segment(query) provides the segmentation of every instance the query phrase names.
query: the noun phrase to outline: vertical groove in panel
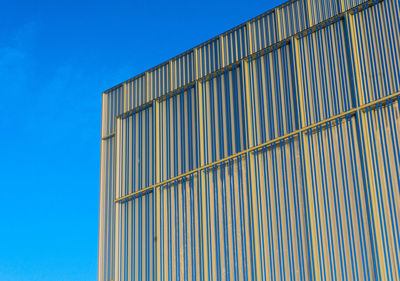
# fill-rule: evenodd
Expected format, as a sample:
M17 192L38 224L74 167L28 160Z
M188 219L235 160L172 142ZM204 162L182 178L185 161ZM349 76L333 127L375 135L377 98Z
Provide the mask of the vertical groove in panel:
M395 0L385 0L370 7L368 3L360 7L356 8L353 15L349 15L350 19L350 26L353 45L353 49L356 50L354 62L357 68L356 76L359 80L357 82L358 87L357 91L361 94L361 102L367 103L375 100L400 90L400 70L399 66L400 50L400 40L398 35L400 31L399 6L399 2Z
M292 62L292 47L285 41L282 45L264 53L260 53L256 55L255 59L250 59L249 64L251 107L251 116L253 128L250 128L254 141L255 145L259 144L291 132L299 128L298 123L294 73Z
M297 68L301 83L299 86L302 90L303 95L305 119L305 124L309 125L346 111L350 109L354 106L354 93L347 53L345 37L345 27L344 22L337 17L334 22L326 25L318 25L315 31L309 29L306 34L300 34L298 41L298 49L300 57Z

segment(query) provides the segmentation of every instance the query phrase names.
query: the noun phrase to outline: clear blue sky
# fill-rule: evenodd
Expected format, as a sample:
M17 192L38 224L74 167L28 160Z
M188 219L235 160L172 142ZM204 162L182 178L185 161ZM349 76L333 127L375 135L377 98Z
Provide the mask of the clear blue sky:
M98 217L100 144L101 92L237 25L281 3L275 0L259 1L213 1L207 0L198 2L178 1L157 2L153 1L128 2L108 1L11 1L1 0L0 11L0 205L0 281L67 280L97 280Z

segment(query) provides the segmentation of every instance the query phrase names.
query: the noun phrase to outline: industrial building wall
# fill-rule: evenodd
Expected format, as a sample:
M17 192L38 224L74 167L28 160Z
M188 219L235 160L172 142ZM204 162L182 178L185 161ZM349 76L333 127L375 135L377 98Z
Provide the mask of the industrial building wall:
M400 93L400 4L398 0L368 1L297 0L288 2L103 93L100 198L99 255L99 280L357 280L400 280L400 113L399 109Z

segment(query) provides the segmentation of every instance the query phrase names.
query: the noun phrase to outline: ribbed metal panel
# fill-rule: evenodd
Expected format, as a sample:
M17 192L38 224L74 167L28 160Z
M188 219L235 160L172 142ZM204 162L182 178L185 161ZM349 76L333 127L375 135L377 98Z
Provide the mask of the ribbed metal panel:
M156 265L157 263L156 280L202 280L203 270L202 237L201 205L202 189L197 178L193 176L189 179L184 181L171 183L156 191L156 199L157 205L156 212L157 246L156 250L157 254Z
M157 98L171 90L171 79L170 66L170 62L167 62L151 70L147 73L148 87L149 94L151 99Z
M116 217L116 245L115 254L116 258L115 265L115 276L113 280L117 281L130 280L157 280L154 271L154 260L157 255L155 245L157 241L154 234L155 230L154 221L154 195L150 193L125 203L117 206Z
M305 4L305 0L297 0L293 1L289 1L276 9L277 25L277 30L279 30L279 36L278 41L285 39L300 32L308 27L308 20L306 12Z
M305 0L306 2L307 11L308 19L309 26L313 26L339 14L339 0Z
M370 102L400 89L400 70L399 66L400 52L400 20L399 16L400 10L400 3L396 0L387 0L370 6L367 4L355 9L354 14L350 16L351 33L353 42L354 54L354 62L356 70L357 84L357 88L361 95L361 102L365 103Z
M245 190L247 190L252 200L250 204L250 213L255 214L248 217L252 221L253 245L253 252L254 266L252 277L248 280L311 280L310 263L311 238L309 236L309 229L310 219L307 213L306 191L304 187L305 176L303 173L304 169L301 155L304 151L299 140L299 136L295 136L287 141L275 143L270 147L257 150L254 155L248 154L246 166L248 177Z
M157 150L158 156L157 161L157 165L160 169L158 178L162 181L184 173L198 167L199 162L198 127L198 98L196 92L196 87L192 86L175 93L160 101L158 107L158 135Z
M291 132L298 128L297 96L296 92L293 62L293 50L290 41L285 41L280 45L272 48L262 53L258 53L255 58L249 60L249 72L251 104L250 119L253 126L249 133L253 135L254 145L259 144Z
M247 56L249 52L248 47L249 45L248 30L246 25L242 25L220 36L220 39L222 47L222 55L223 61L221 67L229 65Z
M142 74L135 78L127 81L125 84L124 113L132 109L145 103L150 100L150 97L148 96L146 74Z
M241 65L235 65L232 69L219 72L215 75L211 75L209 79L205 79L201 82L202 86L201 101L201 113L200 117L203 121L203 139L199 139L205 147L203 156L205 160L203 164L210 163L242 150L247 147L246 140L245 105L243 83L243 71Z
M297 65L301 99L300 104L305 115L305 124L309 125L348 110L354 106L355 102L349 57L349 51L345 26L344 21L338 18L331 22L327 22L312 29L308 29L306 33L301 33L297 41Z
M371 244L368 228L369 223L364 191L364 179L360 155L360 150L357 140L357 126L355 118L348 115L342 119L340 118L327 123L325 129L320 126L313 131L309 130L304 137L305 152L309 154L307 164L308 196L312 225L314 253L312 257L316 266L315 274L330 280L369 280L374 277Z
M134 192L139 189L150 185L154 183L154 167L155 163L154 146L154 141L153 110L152 106L148 106L138 111L134 112L118 119L117 123L116 154L116 184L117 188L116 193L118 197Z
M379 103L376 109L368 108L362 117L363 121L362 137L364 146L364 155L366 162L368 185L367 183L368 197L375 212L374 231L376 236L375 245L377 253L380 257L380 274L387 277L390 280L399 280L400 276L400 233L399 229L400 215L400 156L399 137L400 127L399 98L394 103L391 99L385 106Z
M276 11L271 11L260 16L248 22L249 30L250 30L249 37L250 53L254 53L259 51L273 44L278 40L276 24Z
M362 4L363 3L368 2L368 0L339 0L340 8L340 12L344 12L349 10L357 6Z
M198 59L198 76L199 78L207 75L221 68L222 62L221 46L220 37L214 39L196 48Z
M116 199L115 186L115 138L112 137L101 141L101 156L100 199L99 203L100 207L99 222L99 246L98 253L99 251L98 264L98 280L112 280L114 276L115 252L114 254L115 244L115 209L116 203L113 201Z
M105 137L115 132L115 125L116 117L123 112L124 108L124 88L122 84L116 88L103 93L102 100L103 98L102 107L102 137Z
M178 88L188 84L194 80L196 76L195 73L196 69L195 60L195 55L193 50L190 51L171 60L171 77L172 81L171 86L171 90L175 90Z

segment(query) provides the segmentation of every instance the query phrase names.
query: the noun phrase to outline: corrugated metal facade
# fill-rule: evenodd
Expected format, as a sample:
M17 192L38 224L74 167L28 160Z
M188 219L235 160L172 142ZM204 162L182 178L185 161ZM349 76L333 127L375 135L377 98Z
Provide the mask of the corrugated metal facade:
M325 0L297 0L288 2L103 93L100 198L99 265L98 277L99 281L120 280L400 280L400 67L400 0L369 1Z

